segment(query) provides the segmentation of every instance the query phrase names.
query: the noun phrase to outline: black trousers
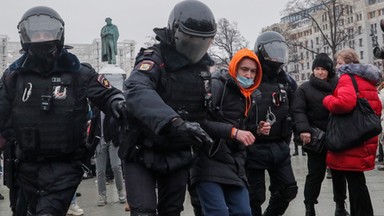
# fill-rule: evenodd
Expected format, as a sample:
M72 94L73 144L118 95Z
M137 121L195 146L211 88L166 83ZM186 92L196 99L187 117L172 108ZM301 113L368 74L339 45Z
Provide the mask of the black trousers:
M326 152L318 153L307 151L308 159L307 164L308 172L305 183L304 190L304 204L317 204L319 195L321 190L321 185L324 179L326 172ZM347 198L346 193L347 188L345 176L341 176L338 178L332 178L333 188L333 192L334 196L333 198L336 203L340 203L344 204L345 199Z
M28 204L20 188L17 184L14 184L12 188L10 188L9 193L10 202L10 206L12 210L13 213L12 216L17 216L19 215L23 216L27 215L28 208Z
M189 168L185 168L165 174L158 174L148 169L142 164L124 162L124 168L125 182L127 194L127 200L131 210L131 215L134 216L140 215L140 213L146 213L146 215L155 215L157 211L159 216L180 216L185 198L189 174ZM156 186L157 188L157 194L156 191Z
M304 203L307 204L317 204L321 188L321 185L324 179L326 171L326 151L319 153L308 151L307 152L308 159L307 161L308 175L307 173L305 182L304 191ZM345 189L345 184L344 187Z
M373 209L368 188L367 187L364 172L352 171L347 171L335 170L331 169L333 184L335 179L337 181L342 181L343 178L345 178L348 184L348 188L350 204L350 212L351 216L373 216ZM333 185L334 190L337 189L337 185Z
M290 200L287 200L285 196L281 196L288 187L292 186L296 186L296 181L292 169L290 157L287 158L287 159L271 168L267 168L270 178L270 185L269 189L271 193L271 197L270 199L268 208L277 213L283 215L288 207ZM265 171L265 169L251 169L247 168L246 171L249 184L249 188L251 207L253 216L261 216L262 212L261 205L265 202L266 198Z
M28 202L28 211L37 216L42 215L46 215L65 216L72 200L74 194L82 178L83 172L81 167L81 163L69 162L57 162L47 161L33 162L30 161L26 162L21 162L19 166L17 181L20 192L19 197L25 198L25 201L19 198L17 201L16 207L21 205L20 202ZM22 208L16 208L16 215L23 215L22 211L26 210Z

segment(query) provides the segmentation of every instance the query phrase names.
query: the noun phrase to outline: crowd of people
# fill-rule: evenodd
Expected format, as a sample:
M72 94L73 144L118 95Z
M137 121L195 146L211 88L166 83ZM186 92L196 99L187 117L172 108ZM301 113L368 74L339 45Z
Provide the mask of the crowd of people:
M292 167L290 142L303 146L308 157L303 199L306 216L315 216L322 183L328 168L332 174L333 198L335 205L335 216L374 216L373 209L364 173L375 168L377 147L382 150L379 159L383 160L382 146L384 138L376 136L362 142L359 146L340 152L332 152L325 148L315 151L304 148L315 139L314 128L326 133L329 114L349 113L354 108L358 97L366 98L376 114L381 115L383 104L383 83L380 71L374 66L360 63L358 55L350 48L341 50L334 56L319 52L312 62L312 73L307 81L299 86L283 69L288 60L288 46L283 36L276 31L267 31L258 35L253 50L243 48L234 54L227 67L211 73L210 68L215 64L207 52L216 34L217 27L213 13L207 5L197 0L185 0L175 5L170 14L167 27L154 29L158 43L139 51L132 74L124 81L124 92L114 87L103 75L96 72L91 65L79 61L64 45L64 22L54 9L42 6L34 7L25 12L18 25L23 53L4 73L0 82L0 148L5 149L4 178L9 191L10 206L14 215L21 216L31 215L44 216L83 215L84 211L79 206L76 199L76 191L84 175L84 166L88 172L93 157L95 161L98 199L94 204L101 207L107 205L107 163L112 171L119 201L132 216L180 216L187 191L190 195L195 215L214 216L283 216L291 201L297 197L298 187ZM268 206L263 210L262 206L266 199L266 171L270 177ZM358 85L358 96L354 90L354 80ZM348 192L350 208L345 207Z

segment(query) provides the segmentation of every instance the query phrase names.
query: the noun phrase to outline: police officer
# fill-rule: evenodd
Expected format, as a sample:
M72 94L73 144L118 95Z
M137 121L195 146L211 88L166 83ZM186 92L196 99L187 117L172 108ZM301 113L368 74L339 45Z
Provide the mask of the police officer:
M56 11L48 7L38 6L26 11L18 25L22 48L26 52L5 71L0 83L0 134L4 131L4 125L10 118L16 139L16 157L19 162L17 173L17 182L28 204L29 215L50 216L65 215L75 192L82 178L81 160L88 154L85 145L88 105L87 98L103 111L111 113L119 118L123 115L125 106L124 98L121 91L111 86L108 80L97 74L89 64L81 64L75 55L68 52L64 45L64 22ZM16 211L16 215L23 214Z
M133 216L157 216L179 216L183 208L189 169L194 160L195 148L203 143L208 144L213 142L202 128L207 114L206 108L210 103L210 74L208 69L213 63L206 53L216 33L216 25L214 17L210 9L203 2L188 0L176 4L170 14L167 28L154 28L157 40L161 42L147 49L141 49L136 59L134 70L124 84L126 88L125 97L130 100L127 104L130 115L128 126L128 134L121 139L122 143L119 150L120 156L124 161L125 180L127 192L127 199ZM156 196L156 183L158 191L158 196Z
M266 216L272 216L283 215L287 208L290 201L296 197L298 189L291 165L289 146L292 132L291 127L290 104L297 84L282 70L282 66L287 62L288 48L285 40L281 34L272 31L268 31L261 34L257 39L255 45L255 51L261 63L263 71L262 81L258 89L262 92L260 99L256 101L256 105L250 116L255 116L255 122L262 120L270 122L271 128L269 135L257 135L254 145L248 147L248 151L246 171L249 183L249 188L252 212L253 216L262 216L262 211L261 206L265 200L265 170L268 171L270 178L270 188L271 196L268 206L263 215Z

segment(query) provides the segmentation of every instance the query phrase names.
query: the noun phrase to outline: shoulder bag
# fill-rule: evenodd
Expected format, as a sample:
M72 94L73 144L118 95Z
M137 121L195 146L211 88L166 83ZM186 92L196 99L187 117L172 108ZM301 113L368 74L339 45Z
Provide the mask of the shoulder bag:
M349 113L345 114L331 114L329 120L325 137L325 144L327 149L333 152L338 152L353 148L361 145L367 140L375 136L380 134L382 130L380 119L375 113L371 107L367 99L358 97L356 105L353 111ZM350 76L352 81L357 95L358 95L358 87L355 79L351 74Z

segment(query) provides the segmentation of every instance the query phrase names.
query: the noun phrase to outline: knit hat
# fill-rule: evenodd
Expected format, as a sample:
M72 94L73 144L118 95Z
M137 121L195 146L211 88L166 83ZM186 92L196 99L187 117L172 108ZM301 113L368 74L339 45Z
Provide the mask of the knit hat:
M333 66L333 62L331 58L326 54L324 53L319 53L315 58L312 65L312 71L317 67L321 67L325 68L328 72L328 77L331 78L335 76L335 72Z

